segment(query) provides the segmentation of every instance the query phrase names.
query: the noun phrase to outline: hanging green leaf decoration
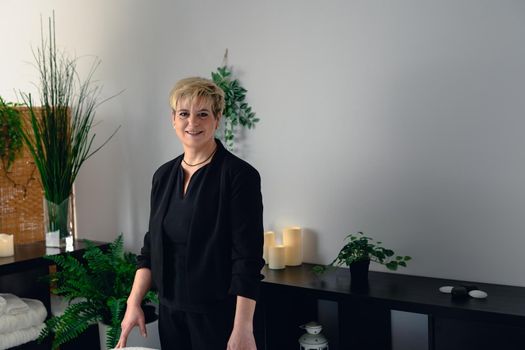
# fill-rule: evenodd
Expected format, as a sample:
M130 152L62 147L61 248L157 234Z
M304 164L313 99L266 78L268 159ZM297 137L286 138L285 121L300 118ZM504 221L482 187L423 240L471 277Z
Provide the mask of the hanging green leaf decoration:
M225 93L225 107L222 119L223 121L221 137L230 151L234 149L239 125L248 129L252 129L259 120L252 108L246 101L246 95L247 91L241 84L238 79L234 78L232 71L226 65L218 67L216 71L211 73L212 79Z

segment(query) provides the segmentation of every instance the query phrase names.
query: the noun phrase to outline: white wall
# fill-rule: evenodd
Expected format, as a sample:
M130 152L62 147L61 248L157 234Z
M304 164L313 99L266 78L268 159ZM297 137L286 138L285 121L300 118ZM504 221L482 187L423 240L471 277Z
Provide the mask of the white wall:
M31 66L30 45L38 45L40 13L47 18L56 9L58 44L77 55L95 54L104 60L98 74L108 96L121 90L125 91L99 109L98 137L108 136L117 125L123 126L113 141L83 167L77 183L78 224L82 236L105 241L124 231L128 246L138 250L148 222L150 178L157 166L178 154L181 150L170 128L167 95L175 80L190 75L207 75L222 62L224 48L230 49L230 62L248 91L249 100L262 120L255 130L248 133L241 154L260 170L263 180L266 228L279 229L292 223L304 226L309 240L306 261L326 263L336 254L346 234L362 230L396 250L415 259L403 273L519 285L524 285L525 207L525 138L525 3L518 1L328 1L320 2L290 1L130 1L4 0L0 2L0 29L3 39L0 61L0 95L15 100L14 89L30 90L37 77Z

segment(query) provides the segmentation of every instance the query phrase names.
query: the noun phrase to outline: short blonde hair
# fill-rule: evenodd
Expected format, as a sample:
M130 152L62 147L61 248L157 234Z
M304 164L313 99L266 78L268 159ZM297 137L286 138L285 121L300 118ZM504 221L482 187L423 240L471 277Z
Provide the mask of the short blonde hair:
M190 77L178 81L170 92L169 100L171 108L175 111L176 110L177 102L182 98L189 98L191 102L195 98L203 97L211 101L212 112L216 118L223 112L225 105L225 96L224 91L211 80L199 77Z

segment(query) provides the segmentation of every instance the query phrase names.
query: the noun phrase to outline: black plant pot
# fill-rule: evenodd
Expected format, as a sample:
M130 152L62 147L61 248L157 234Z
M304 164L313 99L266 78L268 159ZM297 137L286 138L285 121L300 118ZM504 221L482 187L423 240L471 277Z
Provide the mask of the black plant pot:
M351 285L353 288L358 287L356 288L367 287L368 285L368 275L370 260L364 260L362 261L358 261L351 264L350 263Z
M142 305L142 309L144 313L145 317L145 323L150 323L155 321L158 319L158 315L157 315L155 306L150 304L146 304L148 305Z

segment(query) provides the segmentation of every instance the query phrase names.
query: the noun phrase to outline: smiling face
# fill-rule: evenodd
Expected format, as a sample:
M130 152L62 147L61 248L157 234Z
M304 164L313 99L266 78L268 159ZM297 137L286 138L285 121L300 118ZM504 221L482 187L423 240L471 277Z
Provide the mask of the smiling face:
M205 97L192 98L183 97L177 101L176 109L172 111L172 120L173 126L179 139L185 148L190 148L196 151L205 149L215 142L214 139L216 129L218 128L221 115L214 115L212 111L212 101Z

